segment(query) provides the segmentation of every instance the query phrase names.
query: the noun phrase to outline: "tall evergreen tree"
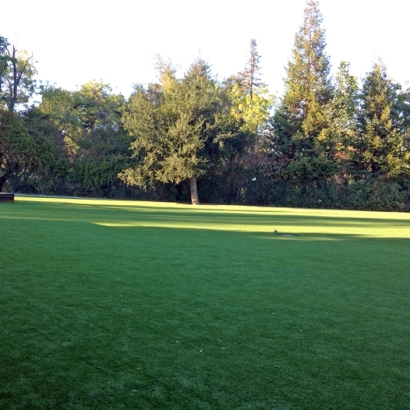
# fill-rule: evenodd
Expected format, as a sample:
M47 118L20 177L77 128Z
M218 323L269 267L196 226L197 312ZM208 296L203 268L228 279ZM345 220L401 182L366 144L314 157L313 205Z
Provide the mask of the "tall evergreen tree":
M242 94L249 94L251 100L255 91L257 91L260 86L264 86L261 80L260 56L257 50L257 44L255 39L251 39L249 53L249 57L244 69L244 70L238 73L238 77L239 87Z
M330 123L328 128L322 131L319 139L326 143L328 158L336 162L339 169L339 173L346 175L349 171L354 150L353 148L356 143L358 135L357 115L359 92L357 79L349 73L349 63L342 61L335 76L334 87L334 94L331 102L328 106L329 111Z
M408 157L410 156L410 88L400 90L397 103L395 109L401 121L401 133L403 136L404 142L404 146L402 151L405 156L405 152L409 153ZM407 158L407 163L405 159L404 165L406 169L405 173L407 178L410 178L410 158Z
M287 159L287 165L283 175L296 181L307 181L319 178L326 178L333 174L334 168L328 154L329 146L324 132L330 123L328 106L331 102L333 93L330 76L330 63L325 51L325 31L322 27L323 18L318 7L318 2L314 0L308 0L304 13L303 23L295 37L295 41L292 53L292 57L287 66L287 76L285 80L285 92L280 104L273 117L273 128L276 147L280 147L280 155Z
M403 118L399 109L399 94L400 86L388 78L386 67L382 62L376 62L364 80L360 100L361 105L359 115L360 137L357 142L356 164L359 169L367 170L374 174L382 174L388 177L400 174L407 169L410 154L405 148L405 135L403 131Z

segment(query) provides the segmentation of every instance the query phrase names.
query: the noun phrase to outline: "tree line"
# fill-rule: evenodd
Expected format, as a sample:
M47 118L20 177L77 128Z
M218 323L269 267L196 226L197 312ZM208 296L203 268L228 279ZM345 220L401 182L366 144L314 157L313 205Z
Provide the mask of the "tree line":
M156 62L158 81L147 86L137 85L129 99L113 92L109 84L88 82L72 92L56 86L37 86L35 79L36 71L32 56L19 51L0 36L0 189L28 193L180 201L222 203L385 210L410 210L410 91L390 78L382 61L375 62L362 81L350 74L348 62L341 62L333 78L326 46L323 19L316 0L307 0L302 23L297 34L286 69L285 92L275 100L262 80L260 57L255 39L251 40L248 59L243 70L221 81L211 72L209 63L199 58L179 77L171 61L158 56ZM31 103L34 93L41 94L41 103Z

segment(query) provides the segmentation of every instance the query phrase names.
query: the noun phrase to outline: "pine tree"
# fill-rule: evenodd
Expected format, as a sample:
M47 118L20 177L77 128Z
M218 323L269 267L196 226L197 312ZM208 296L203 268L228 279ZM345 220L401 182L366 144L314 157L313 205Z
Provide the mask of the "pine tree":
M360 137L357 142L356 164L359 169L367 170L374 174L381 174L388 177L397 175L407 168L409 154L405 149L405 136L403 132L403 119L398 108L400 86L388 78L386 68L382 62L377 62L364 80L360 100L361 104L359 115L359 121Z
M356 78L349 73L349 63L342 61L335 76L333 100L328 106L329 111L330 123L328 128L323 130L319 138L322 144L326 144L328 159L338 163L339 173L346 175L349 171L352 157L354 151L353 147L357 141L358 133L357 114L359 91Z
M257 92L260 86L266 86L261 82L261 77L260 56L257 50L257 44L255 39L251 39L249 53L249 58L247 62L244 70L238 73L239 88L242 94L248 94L252 100L252 98L254 93Z
M318 2L314 0L308 0L304 13L303 23L295 37L295 41L292 53L292 58L288 63L285 84L285 93L278 108L273 116L274 144L281 149L277 154L286 157L287 165L283 175L296 181L305 181L330 177L334 172L334 165L329 157L325 131L328 127L330 122L328 107L332 99L333 93L330 76L330 66L329 59L325 52L325 30L321 27L323 19L318 6Z
M403 147L402 149L404 170L403 175L408 181L410 178L410 88L399 90L399 92L397 104L393 107L395 112L395 116L400 119L400 132L403 136Z

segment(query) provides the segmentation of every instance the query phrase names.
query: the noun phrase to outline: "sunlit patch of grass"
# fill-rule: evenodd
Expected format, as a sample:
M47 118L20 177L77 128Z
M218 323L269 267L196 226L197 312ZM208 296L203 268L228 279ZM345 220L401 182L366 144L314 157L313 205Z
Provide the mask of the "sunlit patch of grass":
M0 310L2 328L0 332L0 408L83 409L96 408L189 409L390 408L410 408L410 357L408 348L410 299L410 214L224 206L191 206L167 203L56 198L17 197L14 204L0 204L0 233L2 240Z

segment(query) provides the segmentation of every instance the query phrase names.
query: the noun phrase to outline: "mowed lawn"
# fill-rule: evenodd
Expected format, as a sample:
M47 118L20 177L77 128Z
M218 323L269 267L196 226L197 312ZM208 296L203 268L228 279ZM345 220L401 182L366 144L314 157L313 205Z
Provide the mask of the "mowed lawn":
M410 214L227 206L190 206L166 203L18 197L13 204L0 204L0 409L406 409L410 408Z

